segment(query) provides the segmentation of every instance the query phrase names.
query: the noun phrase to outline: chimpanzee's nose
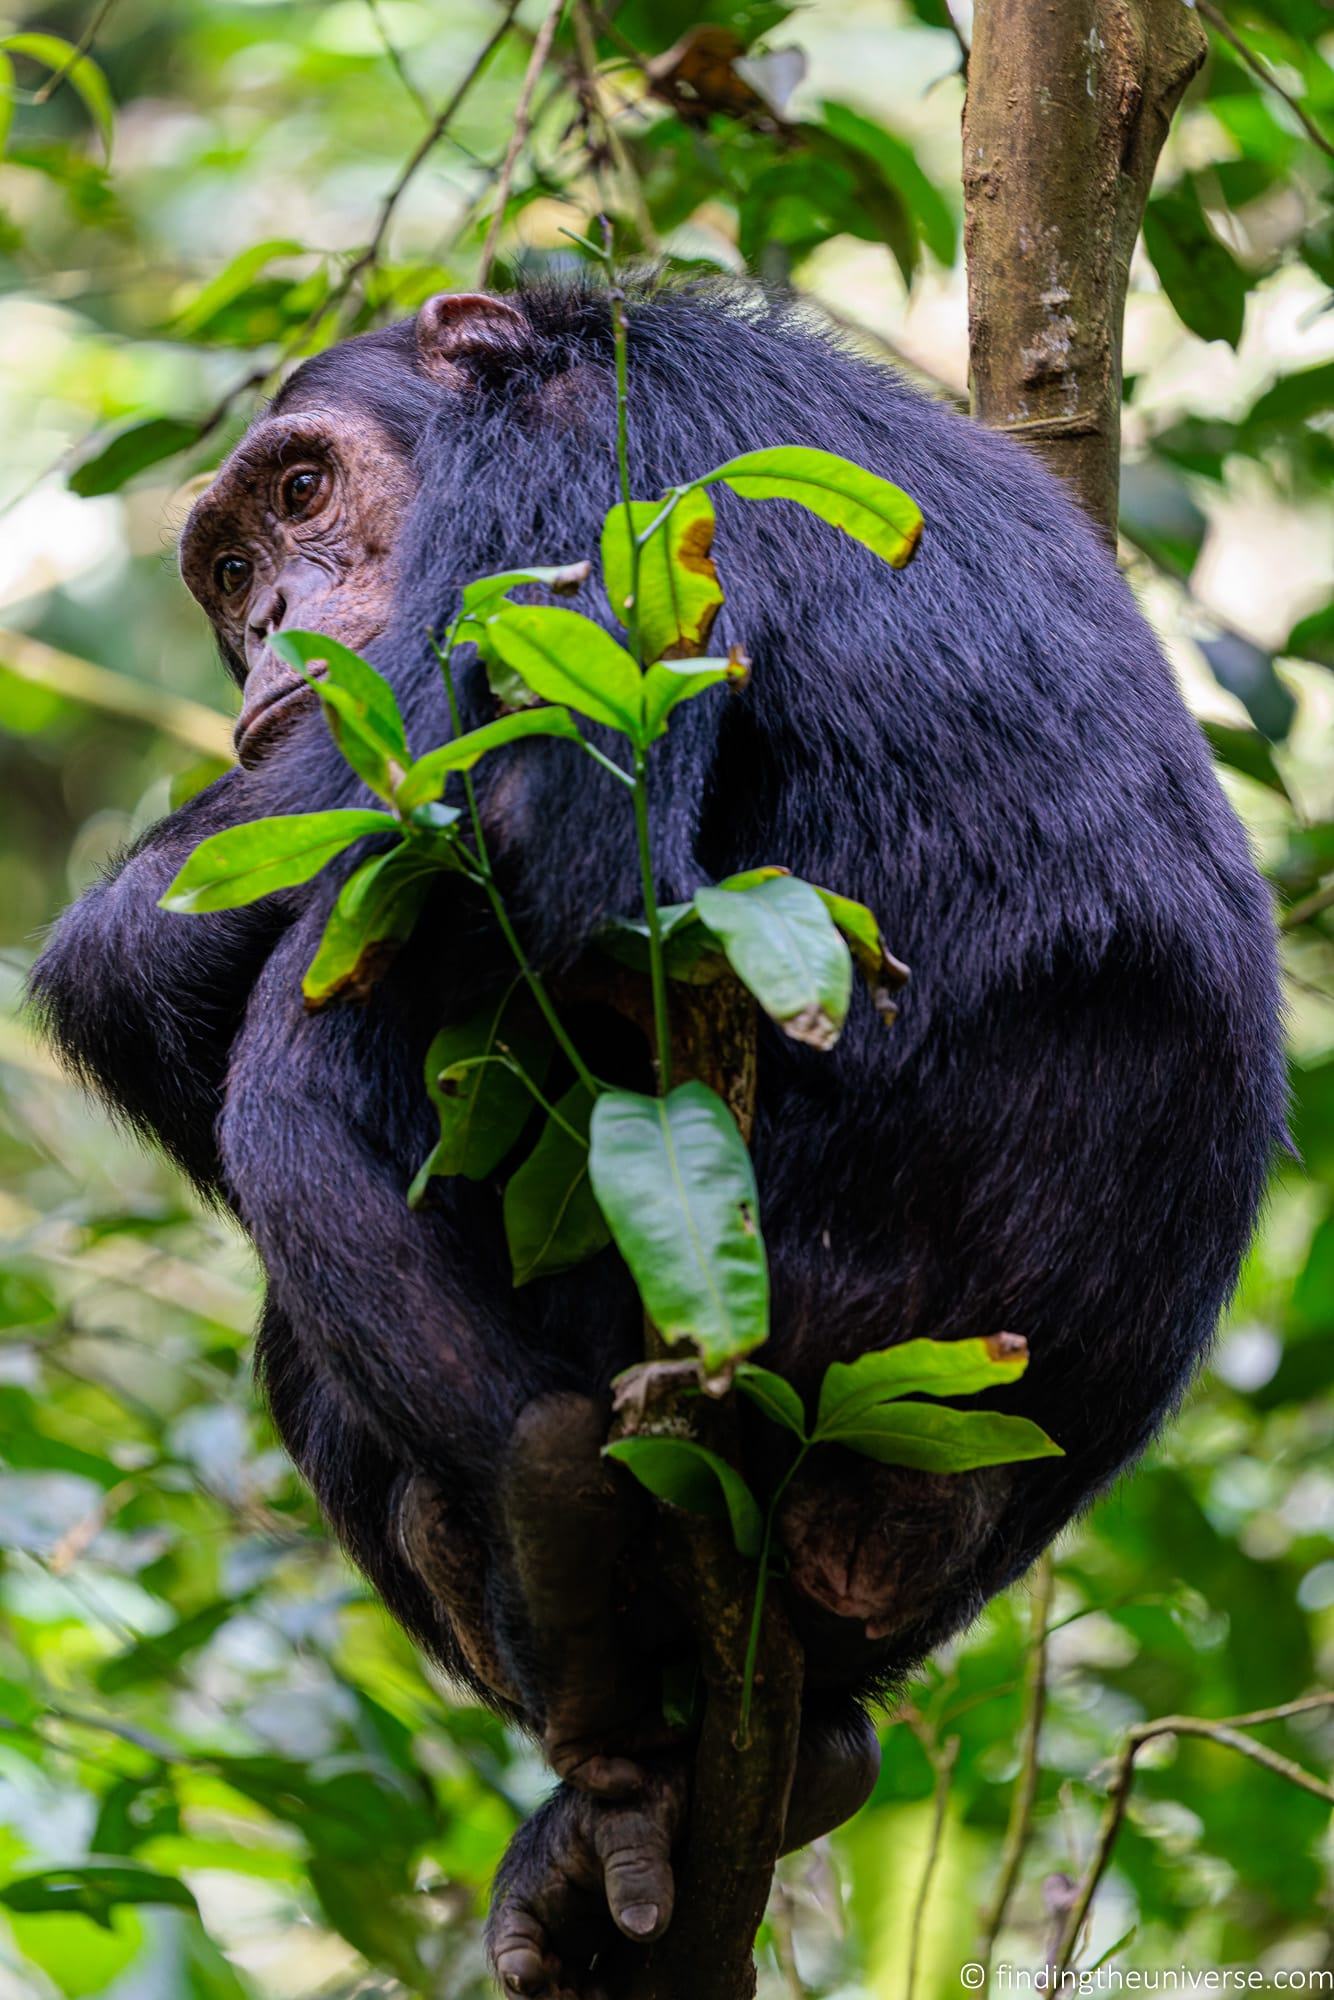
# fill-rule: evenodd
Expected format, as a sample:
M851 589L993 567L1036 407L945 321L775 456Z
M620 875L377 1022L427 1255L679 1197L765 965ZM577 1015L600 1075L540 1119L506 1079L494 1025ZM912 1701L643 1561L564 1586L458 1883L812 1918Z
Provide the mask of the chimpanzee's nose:
M281 629L287 610L286 594L276 583L263 589L253 605L249 622L251 634L260 642L266 641L270 634Z

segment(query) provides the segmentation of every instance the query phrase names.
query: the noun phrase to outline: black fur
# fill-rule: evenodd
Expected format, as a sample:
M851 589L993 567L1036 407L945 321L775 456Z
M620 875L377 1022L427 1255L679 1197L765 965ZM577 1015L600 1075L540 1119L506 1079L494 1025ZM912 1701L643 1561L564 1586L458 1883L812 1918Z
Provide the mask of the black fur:
M945 1493L881 1665L900 1668L966 1620L1147 1442L1188 1383L1234 1283L1284 1117L1274 945L1267 897L1153 637L1092 529L1033 459L844 350L790 305L729 291L645 294L631 309L631 465L643 496L760 444L805 443L841 452L906 486L927 516L921 553L902 575L795 507L718 496L718 563L728 598L714 639L741 641L755 663L749 687L682 708L651 767L660 892L671 899L732 870L772 861L868 902L914 975L892 1032L861 999L832 1055L764 1033L755 1150L776 1301L769 1362L809 1390L828 1361L912 1336L1023 1332L1032 1349L1030 1374L1003 1401L1044 1423L1069 1455L1004 1476L989 1511ZM257 1243L270 1280L263 1363L281 1426L340 1532L411 1630L438 1647L429 1604L383 1537L394 1482L429 1470L484 1527L499 1453L523 1402L547 1386L598 1387L640 1352L640 1312L616 1258L514 1293L493 1189L451 1182L416 1216L403 1194L431 1139L421 1055L440 1019L465 1013L505 964L487 922L451 888L369 1005L305 1014L298 989L337 877L235 917L168 917L154 898L198 836L217 822L353 802L360 789L312 713L264 766L231 775L157 829L60 923L36 970L33 990L58 1044L105 1096L232 1205ZM300 369L278 405L359 403L394 424L424 482L401 548L401 616L372 654L396 686L418 752L449 734L444 696L423 632L447 623L460 581L516 564L595 556L603 513L615 497L610 333L605 299L576 288L523 294L532 343L468 387L437 388L418 369L410 329L352 341ZM537 961L560 973L609 914L638 908L629 802L570 745L532 742L480 768L516 919ZM893 1540L892 1490L850 1465L824 1476L865 1494L872 1532ZM491 712L475 662L462 673L467 724ZM589 585L579 607L608 622L605 597Z

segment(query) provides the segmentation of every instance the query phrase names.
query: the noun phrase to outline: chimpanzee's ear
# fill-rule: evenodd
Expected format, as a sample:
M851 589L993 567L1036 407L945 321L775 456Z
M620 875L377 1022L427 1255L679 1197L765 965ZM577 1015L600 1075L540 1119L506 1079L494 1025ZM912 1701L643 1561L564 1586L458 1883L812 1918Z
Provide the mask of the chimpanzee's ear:
M524 314L507 299L482 293L440 293L427 300L418 311L416 327L419 356L426 373L443 382L458 381L460 363L494 364L517 358L527 345L532 331Z

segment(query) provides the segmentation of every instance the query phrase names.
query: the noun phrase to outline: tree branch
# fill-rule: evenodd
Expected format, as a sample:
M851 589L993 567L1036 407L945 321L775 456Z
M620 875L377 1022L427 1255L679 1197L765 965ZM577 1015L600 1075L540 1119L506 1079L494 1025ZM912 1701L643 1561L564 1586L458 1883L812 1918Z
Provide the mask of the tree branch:
M27 634L0 630L0 664L20 678L66 698L171 736L199 755L227 762L233 760L232 723L224 714L192 700L57 649Z
M1006 0L977 0L964 124L964 165L973 403L981 421L1028 441L1068 483L1110 541L1114 537L1119 470L1122 323L1130 262L1157 159L1174 111L1208 47L1194 12L1172 0Z
M982 1940L978 1949L978 1960L989 1969L995 1945L1017 1882L1030 1834L1040 1775L1039 1748L1045 1710L1048 1624L1054 1584L1054 1562L1049 1549L1035 1568L1027 1670L1025 1680L1025 1719L1020 1773L1013 1792L997 1885L982 1925Z
M502 167L495 198L495 205L480 259L478 282L484 289L488 282L508 200L513 173L519 155L528 137L532 97L550 51L563 8L564 0L552 0L535 39L514 115L514 127Z
M1248 46L1227 21L1220 9L1207 0L1195 0L1197 12L1232 48L1257 78L1286 103L1314 143L1329 156L1334 158L1334 143L1311 118L1301 101L1283 85L1260 56Z
M1319 1779L1289 1759L1239 1733L1242 1729L1334 1707L1334 1692L1324 1692L1269 1709L1218 1720L1189 1716L1167 1716L1139 1725L1128 1732L1114 1765L1108 1793L1108 1803L1093 1857L1073 1897L1053 1954L1056 1971L1064 1971L1070 1963L1096 1892L1109 1864L1126 1814L1133 1786L1138 1752L1148 1743L1166 1734L1198 1736L1244 1755L1294 1786L1334 1805L1334 1783Z
M507 0L502 18L449 98L438 113L403 167L384 200L368 244L344 275L333 302L338 305L348 296L358 279L376 263L398 204L414 176L441 138L495 50L508 32L520 0Z
M615 2000L746 2000L755 1991L754 1939L765 1912L783 1836L799 1737L804 1665L803 1653L775 1592L766 1597L745 1748L739 1747L749 1625L756 1580L755 1565L737 1554L726 1531L709 1521L665 1508L659 1512L659 1558L666 1581L689 1618L696 1642L705 1694L703 1720L693 1752L688 1821L674 1860L676 1896L673 1920L663 1939L634 1959L623 1985L612 1985ZM672 1064L677 1074L701 1078L724 1098L747 1139L754 1115L756 1064L755 1005L744 989L730 977L698 991L672 1011ZM622 1410L622 1423L694 1437L735 1463L738 1453L735 1395L719 1401L698 1394L679 1366L662 1365L663 1344L651 1326L645 1330L650 1359ZM643 981L629 981L616 999L647 1031L650 1015Z
M914 2000L925 1920L931 1886L942 1845L945 1817L955 1764L962 1740L955 1735L941 1748L927 1747L936 1776L930 1837L911 1918L907 1969L905 1979L905 2000Z

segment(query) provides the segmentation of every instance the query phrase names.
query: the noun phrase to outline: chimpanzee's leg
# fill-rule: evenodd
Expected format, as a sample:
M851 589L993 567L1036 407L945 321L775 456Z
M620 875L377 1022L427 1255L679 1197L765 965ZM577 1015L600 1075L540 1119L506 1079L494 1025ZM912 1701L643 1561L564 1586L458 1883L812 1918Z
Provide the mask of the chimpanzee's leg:
M653 1621L634 1589L651 1565L652 1515L640 1488L602 1455L610 1413L603 1403L571 1391L538 1397L519 1416L501 1481L501 1508L522 1611L523 1629L514 1648L534 1713L540 1715L545 1751L554 1771L586 1791L627 1797L642 1780L636 1759L674 1740L661 1714L660 1651L673 1626L669 1608L659 1600Z

